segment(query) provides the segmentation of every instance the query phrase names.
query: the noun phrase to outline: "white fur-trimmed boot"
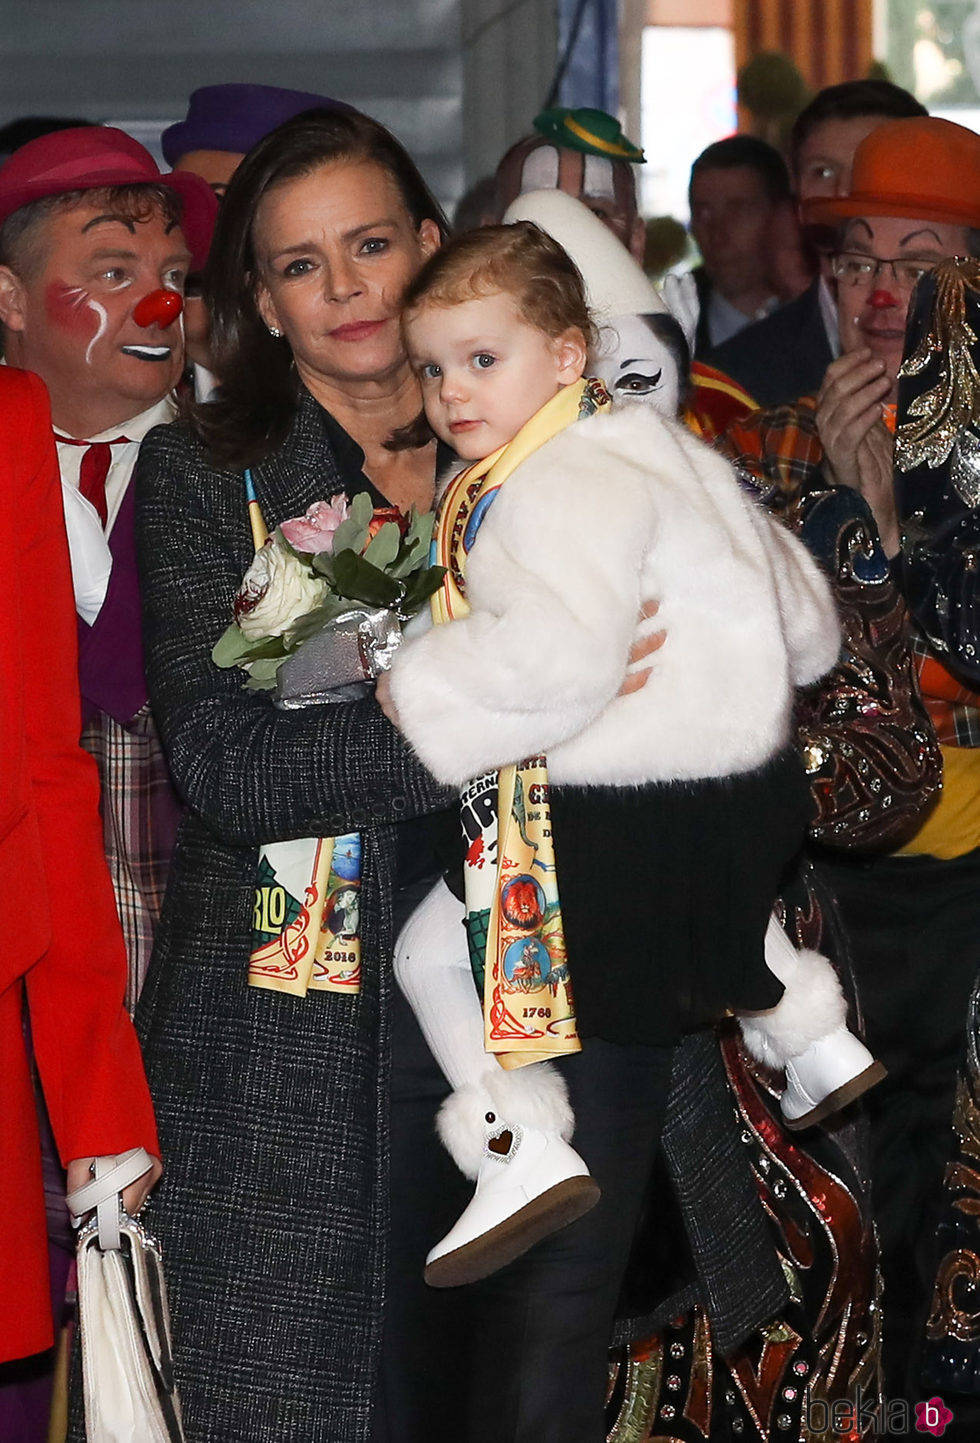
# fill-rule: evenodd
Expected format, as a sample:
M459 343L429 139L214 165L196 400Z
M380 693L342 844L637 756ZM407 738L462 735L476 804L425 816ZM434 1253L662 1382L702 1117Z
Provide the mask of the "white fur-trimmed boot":
M781 1110L786 1128L797 1130L809 1127L850 1103L885 1076L885 1068L846 1027L847 1005L837 974L828 959L813 950L796 950L774 916L766 933L766 964L784 985L785 991L777 1006L764 1012L738 1014L743 1040L750 1055L772 1069L785 1071L786 1087L781 1100Z
M547 1063L539 1063L508 1072L495 1065L478 1082L455 1090L441 1107L437 1124L441 1140L464 1174L477 1182L474 1196L450 1232L431 1251L426 1259L425 1282L434 1287L452 1287L484 1278L523 1254L535 1243L587 1213L599 1199L600 1190L578 1153L568 1144L575 1124L562 1076Z

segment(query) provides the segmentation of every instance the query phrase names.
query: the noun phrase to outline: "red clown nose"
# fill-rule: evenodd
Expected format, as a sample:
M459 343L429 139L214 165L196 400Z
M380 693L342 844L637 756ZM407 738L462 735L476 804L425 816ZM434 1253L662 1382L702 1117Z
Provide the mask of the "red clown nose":
M871 296L869 302L872 309L884 309L893 308L899 305L898 301L891 293L881 288L874 290Z
M183 308L183 299L177 291L170 289L158 289L144 296L134 309L133 318L138 326L145 328L155 325L165 329L180 316Z

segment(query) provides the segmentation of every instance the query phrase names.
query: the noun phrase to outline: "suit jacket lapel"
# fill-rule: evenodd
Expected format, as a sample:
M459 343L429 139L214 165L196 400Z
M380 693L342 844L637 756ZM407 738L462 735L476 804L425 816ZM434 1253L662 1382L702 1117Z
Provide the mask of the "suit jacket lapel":
M273 454L252 471L259 503L270 532L282 521L304 513L313 502L347 489L326 436L319 403L303 388L293 424L285 441Z

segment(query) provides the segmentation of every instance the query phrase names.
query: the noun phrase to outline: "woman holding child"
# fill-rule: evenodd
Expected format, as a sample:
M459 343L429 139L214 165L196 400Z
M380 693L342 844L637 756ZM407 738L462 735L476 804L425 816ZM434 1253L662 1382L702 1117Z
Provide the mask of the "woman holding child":
M150 693L179 786L189 805L139 1020L168 1169L154 1221L166 1248L188 1443L241 1436L290 1443L361 1443L371 1437L437 1438L438 1416L420 1422L390 1403L388 1420L375 1414L378 1388L388 1197L388 1064L391 994L388 964L395 927L408 910L413 872L426 889L434 876L420 818L452 808L458 789L437 783L373 698L283 712L243 685L240 672L216 668L211 653L254 552L256 507L269 528L336 494L368 491L376 507L429 508L435 495L436 445L416 433L416 444L389 450L387 439L417 422L422 396L398 325L402 293L443 238L442 214L407 156L387 132L364 116L328 114L300 118L263 140L239 167L224 203L209 269L216 367L224 380L224 398L148 438L140 459L140 541ZM275 843L355 833L361 838L359 992L297 995L248 984L259 850ZM716 1209L734 1219L741 1264L723 1246L696 1261L709 1294L716 1271L727 1272L729 1342L743 1336L782 1300L782 1279L753 1208L752 1182L734 1139L720 1066L700 1051L698 1097L685 1097L686 1124L703 1150L704 1177L723 1168ZM444 1407L452 1437L597 1439L602 1435L601 1349L583 1371L595 1396L583 1416L572 1395L546 1435L534 1419L496 1415L485 1393L465 1423ZM425 1355L435 1397L461 1382L462 1349L449 1359L438 1351L443 1338L410 1337L403 1315L391 1347ZM672 1026L652 1062L650 1128L656 1133L678 1071ZM492 1364L515 1398L525 1378L525 1362L504 1323ZM429 1159L408 1157L394 1178L392 1238L397 1257L413 1176ZM501 1317L501 1304L476 1288L466 1306ZM434 1242L443 1223L434 1213L415 1223ZM747 1000L773 1002L765 986Z

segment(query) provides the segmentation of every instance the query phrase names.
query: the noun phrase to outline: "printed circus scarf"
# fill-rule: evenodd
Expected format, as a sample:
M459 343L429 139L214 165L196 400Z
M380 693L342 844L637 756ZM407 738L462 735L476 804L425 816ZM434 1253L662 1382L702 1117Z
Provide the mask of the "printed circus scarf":
M308 991L359 992L361 960L359 926L361 838L354 833L332 838L299 839L262 845L259 852L248 985L305 997ZM246 498L255 551L264 546L268 533L255 492L250 470L245 472Z
M545 757L535 757L476 778L461 793L461 817L466 849L464 871L467 938L474 975L483 993L485 1046L507 1070L580 1050L567 963L551 830ZM504 482L528 456L574 421L608 407L611 400L601 383L592 379L564 388L534 415L509 444L463 471L449 486L440 505L433 539L432 562L448 568L442 588L432 597L432 614L437 625L466 617L470 610L466 597L466 563L480 527Z

